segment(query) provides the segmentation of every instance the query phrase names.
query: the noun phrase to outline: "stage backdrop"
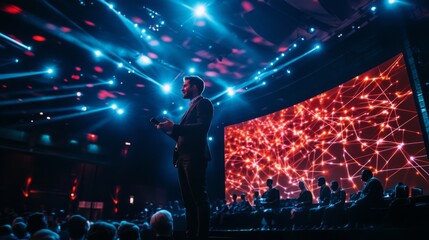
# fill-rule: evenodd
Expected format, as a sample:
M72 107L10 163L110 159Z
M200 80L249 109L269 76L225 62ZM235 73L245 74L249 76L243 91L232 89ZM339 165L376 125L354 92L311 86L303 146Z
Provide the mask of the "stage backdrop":
M370 168L376 177L380 179L386 189L392 189L397 182L403 182L411 188L423 188L424 193L429 190L429 162L413 95L403 55L399 54L376 67L332 89L305 101L282 110L244 122L228 126L224 128L225 164L225 196L229 202L233 193L240 194L245 192L251 201L254 191L259 191L261 195L267 188L265 183L267 178L273 178L275 187L279 188L282 199L298 197L297 181L303 180L312 192L315 200L318 195L317 178L324 175L328 181L338 180L341 187L345 189L348 196L362 188L363 182L359 179L363 168ZM314 79L314 81L324 81L324 79Z

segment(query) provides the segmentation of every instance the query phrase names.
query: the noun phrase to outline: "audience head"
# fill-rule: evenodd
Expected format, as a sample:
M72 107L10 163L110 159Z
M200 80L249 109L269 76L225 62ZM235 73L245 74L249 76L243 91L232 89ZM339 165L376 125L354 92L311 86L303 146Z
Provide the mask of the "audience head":
M47 229L48 227L48 223L43 213L39 212L36 212L29 216L27 223L27 231L32 235L37 231L41 229Z
M318 178L318 186L320 186L320 187L326 184L326 180L325 177L322 176Z
M60 240L60 236L56 233L53 231L49 229L41 229L35 232L31 235L30 240Z
M395 198L408 198L409 196L409 190L408 186L400 182L396 184L395 189Z
M244 194L243 192L240 197L241 197L241 200L245 200L246 196L245 192Z
M269 178L266 180L266 184L268 187L272 187L273 183L273 179Z
M332 182L331 180L330 187L332 191L337 191L339 187L339 185L337 181L335 180L333 180Z
M69 236L72 239L81 239L85 237L88 231L89 227L88 223L86 218L80 215L73 215L67 220Z
M115 240L116 236L116 231L117 231L114 225L110 223L102 221L98 221L100 222L95 222L89 229L88 233L87 234L87 240Z
M23 222L17 222L12 226L12 230L14 234L17 238L21 239L27 236L28 234L27 230L26 229L27 225Z
M8 224L4 224L6 225L1 225L0 228L0 237L2 236L6 236L12 234L12 226Z
M160 210L155 213L152 216L150 220L150 225L151 227L154 231L157 236L172 236L173 234L173 220L172 216L170 212L166 210Z
M306 188L305 182L301 180L298 182L298 186L301 190L305 190Z
M362 172L361 176L361 180L365 182L366 182L373 177L373 175L372 171L368 169L364 169Z
M20 222L25 223L25 219L22 217L18 217L14 218L14 219L12 223L12 227L13 226L17 223Z
M140 237L140 230L138 226L136 224L125 221L122 221L119 226L117 234L119 240L138 240Z

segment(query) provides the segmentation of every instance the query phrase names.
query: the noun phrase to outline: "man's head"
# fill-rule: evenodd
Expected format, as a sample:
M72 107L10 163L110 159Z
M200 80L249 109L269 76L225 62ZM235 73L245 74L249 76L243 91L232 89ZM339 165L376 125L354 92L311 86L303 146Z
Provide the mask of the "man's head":
M318 186L320 187L326 184L326 180L325 177L322 176L318 178Z
M334 180L330 182L330 187L332 191L337 191L339 186L338 182Z
M268 187L272 187L273 183L273 179L269 178L266 180L266 184Z
M151 216L150 223L151 228L152 228L157 236L172 236L173 232L173 219L172 215L169 211L165 210L159 210Z
M87 233L89 228L89 225L86 218L80 215L76 214L77 215L73 215L68 219L67 224L68 222L68 228L69 234L71 239L81 239L86 236Z
M246 196L245 192L244 194L243 192L240 197L241 197L241 200L245 200Z
M183 79L183 84L182 88L183 98L186 99L192 99L197 96L202 94L205 88L205 84L203 79L202 79L198 76L193 75L191 76L185 76Z
M304 181L299 180L301 181L298 182L298 186L301 190L305 190L306 188Z
M372 171L368 169L364 169L362 172L361 176L361 180L365 182L366 182L373 177L373 175Z

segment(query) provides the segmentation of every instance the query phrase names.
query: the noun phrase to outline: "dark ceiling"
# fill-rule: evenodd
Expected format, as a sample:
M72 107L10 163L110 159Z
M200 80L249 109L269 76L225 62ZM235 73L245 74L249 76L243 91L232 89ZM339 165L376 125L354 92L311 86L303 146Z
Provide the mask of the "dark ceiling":
M236 0L206 1L207 16L196 18L192 13L197 1L193 0L180 1L166 0L138 1L134 0L105 2L93 0L41 1L16 0L0 2L1 25L0 30L0 72L1 80L0 97L1 127L29 132L60 134L71 138L93 133L100 135L107 132L117 133L109 137L120 136L121 140L152 127L148 121L151 116L167 116L177 121L181 116L188 103L182 99L180 90L183 76L188 74L191 67L206 80L207 86L204 95L212 99L218 110L215 122L222 118L222 107L228 107L231 97L226 94L226 89L231 88L238 98L246 96L248 100L256 97L266 78L271 80L264 94L280 86L274 81L288 74L287 63L295 51L301 54L313 48L315 44L323 44L333 38L345 38L377 17L377 12L372 12L370 8L374 6L380 7L383 1L355 0L340 1L332 0L282 0L248 1ZM172 92L166 95L160 87L168 83L172 85ZM126 112L119 116L110 107L113 103ZM48 68L55 69L52 74L45 73ZM94 53L97 49L102 53L98 58ZM88 111L82 111L82 106L86 106ZM78 90L83 96L75 96ZM114 83L108 84L111 79Z

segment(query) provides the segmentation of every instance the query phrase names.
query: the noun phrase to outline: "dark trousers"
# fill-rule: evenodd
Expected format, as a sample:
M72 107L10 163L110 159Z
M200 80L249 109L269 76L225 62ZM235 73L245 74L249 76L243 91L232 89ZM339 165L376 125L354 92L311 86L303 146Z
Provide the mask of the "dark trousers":
M192 159L192 161L179 161L178 170L178 174L184 206L186 209L186 237L190 239L208 239L208 235L210 218L210 209L208 195L206 189L206 174L207 162L202 159Z

